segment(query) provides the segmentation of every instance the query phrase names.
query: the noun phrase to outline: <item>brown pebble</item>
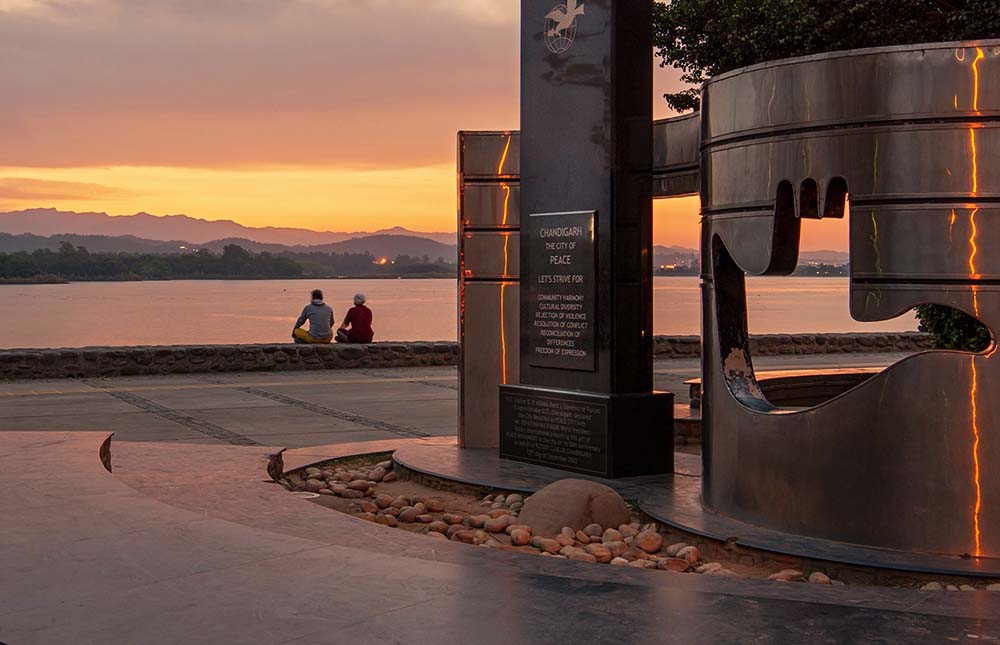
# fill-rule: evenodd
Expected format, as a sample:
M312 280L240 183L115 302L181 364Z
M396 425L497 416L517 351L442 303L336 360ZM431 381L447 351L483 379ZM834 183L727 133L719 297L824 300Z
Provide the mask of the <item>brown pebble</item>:
M590 536L583 531L578 529L575 534L575 540L584 544L590 544Z
M599 538L603 533L603 529L600 524L595 523L591 523L584 528L583 532L589 536Z
M543 538L540 543L541 545L541 549L547 552L554 554L558 554L563 547L556 540L552 539L545 539Z
M443 534L447 532L449 525L443 521L437 520L439 521L432 521L428 526L428 531L438 532Z
M366 521L375 522L377 519L375 515L371 513L361 513L355 516Z
M363 492L369 489L371 486L370 482L363 480L355 480L348 483L348 487L354 490L362 491Z
M586 551L595 558L597 562L604 563L608 563L614 557L610 549L603 544L597 543L592 543L586 547Z
M347 499L360 499L365 496L363 492L356 490L347 488L349 489L338 490L337 493L340 497Z
M666 555L670 557L676 557L677 553L682 549L688 546L686 543L674 543L667 547L665 551Z
M453 514L445 514L442 519L446 523L450 525L459 525L464 523L464 519L461 515Z
M394 516L382 514L377 516L375 521L380 524L392 527L395 527L399 524Z
M358 505L360 509L364 512L371 513L377 513L379 509L377 505L368 501L361 501Z
M432 515L428 514L420 514L415 518L416 522L424 524L430 524L434 519Z
M808 582L815 584L829 585L833 583L830 578L825 574L821 572L817 571L810 574L808 578Z
M447 536L439 532L431 531L426 534L430 537L448 540Z
M570 560L588 562L594 563L599 561L595 556L589 553L584 552L575 554L569 558Z
M392 507L401 509L405 507L410 506L410 503L408 499L404 497L398 497L389 505Z
M415 522L419 514L416 508L412 507L406 507L399 512L398 519L401 521L409 523Z
M606 544L610 542L623 542L624 538L620 531L610 528L604 531L601 537L601 541Z
M485 522L484 525L485 530L492 533L499 533L504 531L511 522L511 518L508 516L492 519Z
M390 472L385 475L382 481L387 483L391 483L397 479L397 474L394 472Z
M657 567L663 570L681 572L685 572L689 570L691 566L689 562L686 559L673 557L668 557L657 560Z
M489 516L483 515L477 515L469 518L469 524L474 528L482 528L489 519Z
M473 530L469 529L457 531L452 537L452 539L460 541L464 543L471 544L475 543L476 539L477 532Z
M699 549L694 546L688 546L678 552L676 557L684 559L693 565L700 561L701 557Z
M453 538L457 533L467 529L461 524L457 524L455 525L451 525L447 530L446 534L449 538Z
M636 538L635 544L641 549L647 553L657 553L662 548L663 538L655 529L647 529L639 534Z
M435 499L427 500L426 506L428 511L435 513L443 512L445 509L445 505L443 501Z
M390 506L394 500L392 496L384 494L380 494L375 497L374 502L379 509L384 509Z
M603 545L611 551L613 557L619 557L626 553L630 549L624 542L620 541L615 542L608 542Z
M801 581L803 577L802 572L794 569L786 569L767 577L769 580L780 581L784 582Z
M530 543L531 537L530 533L522 529L515 529L510 534L512 544L516 546L524 546Z

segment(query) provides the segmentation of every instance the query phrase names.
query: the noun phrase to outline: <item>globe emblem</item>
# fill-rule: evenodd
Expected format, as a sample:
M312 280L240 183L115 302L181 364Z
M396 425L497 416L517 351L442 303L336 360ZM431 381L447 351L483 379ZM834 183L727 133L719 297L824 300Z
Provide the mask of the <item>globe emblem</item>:
M576 8L577 2L572 1L567 3L558 5L546 16L544 32L545 43L549 51L555 54L565 53L574 44L577 31L577 23L576 16L582 14L582 10Z

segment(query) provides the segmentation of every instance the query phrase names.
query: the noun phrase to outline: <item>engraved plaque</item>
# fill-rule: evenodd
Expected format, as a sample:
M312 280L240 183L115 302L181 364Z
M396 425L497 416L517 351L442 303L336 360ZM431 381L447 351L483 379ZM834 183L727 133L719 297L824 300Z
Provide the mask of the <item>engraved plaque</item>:
M527 305L529 363L533 366L593 372L597 368L596 321L596 211L575 212L532 214L527 220L528 250L534 270Z
M500 453L502 457L595 475L607 476L609 472L607 441L608 407L604 402L587 400L583 397L562 396L543 392L531 393L504 390L501 396L501 418L506 421L501 432Z

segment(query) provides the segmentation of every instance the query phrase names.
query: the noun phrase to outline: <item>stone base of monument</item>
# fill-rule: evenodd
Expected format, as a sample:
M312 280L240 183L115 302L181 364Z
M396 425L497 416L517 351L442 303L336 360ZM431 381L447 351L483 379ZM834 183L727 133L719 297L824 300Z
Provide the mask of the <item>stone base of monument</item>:
M502 458L551 467L566 471L614 479L619 478L672 473L674 442L673 415L673 394L666 392L639 394L603 394L521 385L501 385L500 390L500 454Z

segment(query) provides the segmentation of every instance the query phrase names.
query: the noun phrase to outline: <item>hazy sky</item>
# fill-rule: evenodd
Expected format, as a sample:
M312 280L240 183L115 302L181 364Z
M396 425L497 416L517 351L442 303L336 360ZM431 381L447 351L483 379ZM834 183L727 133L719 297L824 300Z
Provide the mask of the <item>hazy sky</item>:
M518 125L518 0L0 0L0 211L43 206L121 214L145 211L157 214L183 213L208 219L232 219L247 225L301 226L321 230L372 230L399 224L417 230L451 231L455 228L455 135L459 129L516 129ZM697 199L657 201L656 236L658 243L698 246ZM658 94L679 84L674 70L655 70ZM803 248L844 245L806 239ZM657 117L670 114L662 100L655 100Z

